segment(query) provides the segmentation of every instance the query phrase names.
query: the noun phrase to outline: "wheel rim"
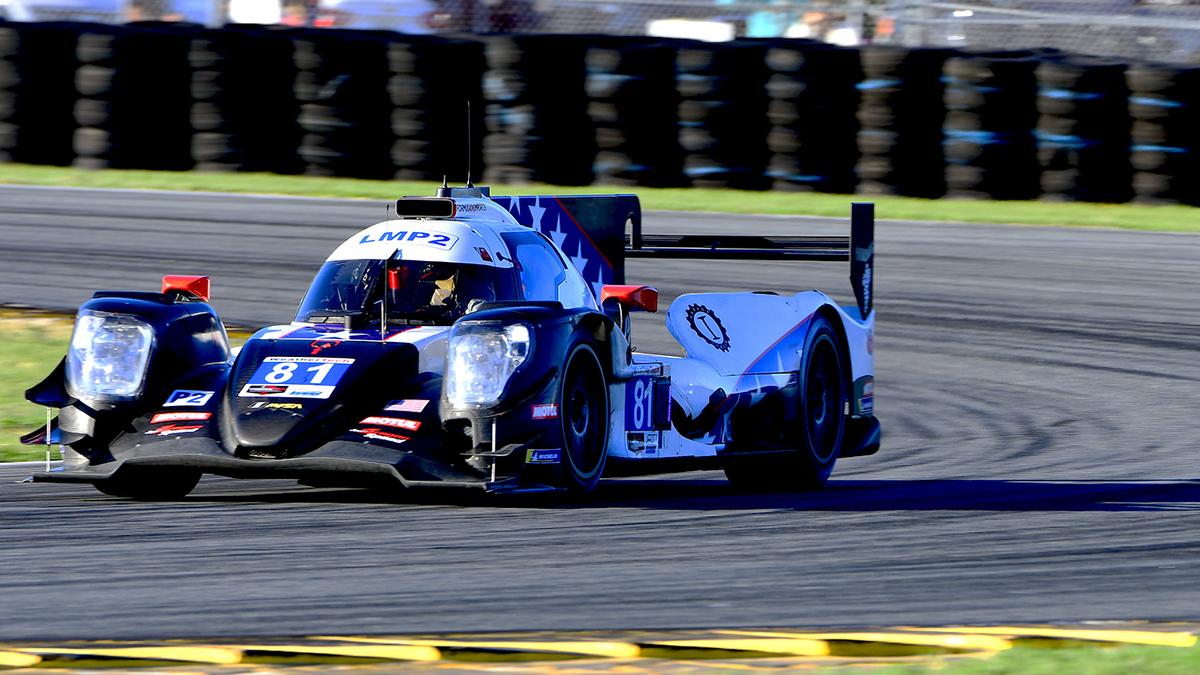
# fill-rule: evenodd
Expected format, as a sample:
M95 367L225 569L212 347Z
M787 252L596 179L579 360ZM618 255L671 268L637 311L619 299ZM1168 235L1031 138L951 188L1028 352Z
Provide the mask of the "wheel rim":
M844 417L841 369L837 356L836 347L829 337L823 335L813 345L805 384L804 419L811 450L818 462L827 463L832 459L840 444Z
M568 458L577 473L583 478L590 478L598 471L602 455L606 450L603 443L604 421L601 414L603 406L603 394L594 372L584 358L574 358L569 367L563 395L563 430Z

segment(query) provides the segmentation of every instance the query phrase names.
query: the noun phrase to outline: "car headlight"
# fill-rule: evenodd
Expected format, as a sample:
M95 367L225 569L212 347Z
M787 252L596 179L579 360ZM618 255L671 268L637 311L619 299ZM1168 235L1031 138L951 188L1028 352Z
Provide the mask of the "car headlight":
M531 351L531 332L528 325L519 323L506 325L478 322L465 322L454 325L448 344L445 389L448 401L453 407L478 407L494 405L498 402L510 378L520 365L526 361Z
M153 328L145 322L131 316L101 312L83 312L77 319L67 358L67 390L76 399L107 401L136 399L142 392L154 339Z

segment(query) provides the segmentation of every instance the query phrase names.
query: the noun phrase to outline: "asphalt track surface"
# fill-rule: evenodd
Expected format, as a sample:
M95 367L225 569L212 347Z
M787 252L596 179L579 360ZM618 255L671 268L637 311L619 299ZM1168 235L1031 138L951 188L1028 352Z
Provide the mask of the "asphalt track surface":
M490 501L451 496L413 501L276 483L206 479L183 504L133 503L103 497L86 486L13 483L29 469L0 467L0 638L103 638L482 630L997 623L1115 619L1196 620L1200 615L1200 490L1196 411L1200 406L1200 304L1195 300L1200 236L1115 231L882 222L877 237L877 407L886 435L879 455L842 461L826 491L808 494L735 495L717 472L609 481L590 499L577 503ZM0 187L0 302L72 310L95 288L154 289L163 273L208 273L214 278L214 304L232 322L254 325L288 320L316 267L335 242L384 215L379 203ZM628 279L657 285L668 299L682 290L826 288L847 300L846 268L839 264L632 262ZM653 213L646 217L647 231L843 232L844 224L816 220ZM666 335L649 316L636 325L637 342L649 351L669 348Z

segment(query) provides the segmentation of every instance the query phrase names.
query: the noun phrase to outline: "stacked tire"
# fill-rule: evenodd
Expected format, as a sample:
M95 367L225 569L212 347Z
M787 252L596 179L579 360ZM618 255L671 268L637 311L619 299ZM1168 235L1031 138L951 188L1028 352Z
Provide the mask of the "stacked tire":
M387 32L321 29L294 33L294 63L297 71L294 89L295 97L300 103L299 125L304 133L300 146L300 153L307 174L384 180L392 178L395 171L392 154L395 137L392 131L391 104L388 88L390 78L389 47L396 34Z
M1196 190L1197 178L1200 174L1200 92L1200 68L1170 66L1162 64L1135 64L1126 72L1131 94L1129 110L1133 120L1132 135L1132 163L1136 171L1132 181L1137 201L1151 203L1177 202L1195 206L1200 205L1200 190Z
M771 179L767 172L770 158L767 137L770 130L767 120L768 99L766 85L769 74L765 64L766 44L749 42L693 43L682 46L677 55L677 90L679 97L679 140L685 154L685 173L693 186L757 190L765 190L771 188Z
M678 135L680 101L676 95L675 64L677 49L675 43L626 40L619 43L590 49L587 56L589 113L596 135L598 150L595 166L596 176L600 183L660 187L678 187L687 185L683 167L684 158Z
M1125 79L1126 64L1109 60L1079 56L1063 57L1044 60L1037 69L1039 87L1038 104L1039 118L1037 132L1043 196L1047 198L1094 202L1128 202L1132 197L1132 168L1130 160L1131 124L1128 108L1129 91Z
M595 37L576 35L507 35L488 38L486 46L487 68L484 96L487 101L487 136L484 143L485 178L493 182L541 182L559 185L589 185L595 180L594 167L597 151L595 134L588 114L586 54Z
M856 116L860 101L858 85L864 79L858 50L801 40L771 42L765 61L769 71L768 147L770 152L770 175L776 190L811 191L851 194L857 187L858 142L859 124ZM753 128L757 126L757 118L747 120Z
M74 79L77 66L75 55L78 26L74 24L37 24L11 23L0 25L0 160L33 164L68 165L74 160L73 139L75 124L73 112L76 96Z
M296 77L292 44L286 32L256 27L237 27L233 29L203 31L192 41L189 56L193 70L191 88L193 100L190 117L193 132L192 153L197 169L213 171L248 171L287 174L301 173L305 167L298 153L301 137L298 121L299 106L293 93Z
M947 60L945 68L947 83L945 95L947 114L945 126L948 194L952 196L1014 200L1036 199L1041 193L1036 137L1038 85L1036 73L1042 55L1026 51L960 53Z
M923 198L939 198L946 193L943 126L946 115L942 74L945 62L952 52L939 49L906 49L897 47L867 46L861 52L864 79L860 86L861 100L858 116L861 127L858 138L860 157L858 166L859 192L870 194L887 194Z
M90 168L129 168L159 170L190 170L194 164L191 153L191 68L189 55L192 37L201 29L187 24L150 24L121 26L86 25L78 38L76 53L79 63L76 73L76 86L79 96L74 108L74 117L78 127L74 135L75 165Z
M478 178L484 169L481 162L485 113L482 90L483 75L486 69L483 43L475 40L409 36L400 36L389 47L389 64L391 72L388 88L392 109L391 126L395 140L392 150L392 159L396 168L395 177L404 180L441 180L444 176L453 181L464 181L469 171Z

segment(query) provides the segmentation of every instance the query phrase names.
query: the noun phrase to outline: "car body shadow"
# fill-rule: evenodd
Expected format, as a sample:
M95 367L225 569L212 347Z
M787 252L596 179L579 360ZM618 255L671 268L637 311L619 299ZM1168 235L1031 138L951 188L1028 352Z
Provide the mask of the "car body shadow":
M248 490L239 482L212 484L189 497L187 501L332 503L396 505L434 505L497 508L585 509L603 507L682 511L723 511L783 509L816 512L947 511L1020 511L1037 512L1062 511L1200 511L1200 479L1126 481L1080 480L929 479L921 480L831 480L824 489L804 492L745 492L718 478L655 478L604 480L594 493L581 498L565 494L489 495L476 491L448 490L392 490L280 488L278 483L255 482L260 490Z

